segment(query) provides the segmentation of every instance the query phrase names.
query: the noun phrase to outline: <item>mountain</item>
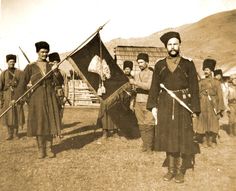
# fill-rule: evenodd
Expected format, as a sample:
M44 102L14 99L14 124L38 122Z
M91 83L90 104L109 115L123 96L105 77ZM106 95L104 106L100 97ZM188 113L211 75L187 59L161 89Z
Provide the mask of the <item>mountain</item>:
M177 31L180 33L182 41L181 48L181 54L191 58L194 60L197 69L201 74L202 63L205 58L212 58L217 60L216 68L222 69L224 73L229 74L236 71L236 9L230 11L222 12L209 16L197 22L190 24L185 25L175 28L167 29L154 33L149 36L138 38L122 39L120 38L109 41L111 42L104 43L112 55L114 55L113 51L115 47L119 45L140 46L163 46L160 40L160 36L164 33L171 30Z

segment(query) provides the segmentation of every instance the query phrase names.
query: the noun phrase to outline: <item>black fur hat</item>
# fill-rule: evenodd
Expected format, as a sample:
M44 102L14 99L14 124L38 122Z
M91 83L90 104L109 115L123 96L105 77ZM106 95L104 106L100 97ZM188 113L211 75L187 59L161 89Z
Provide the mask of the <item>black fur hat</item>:
M10 54L8 55L6 55L6 62L8 62L10 60L14 60L16 63L16 55Z
M54 52L48 55L49 61L50 62L54 62L55 61L60 62L61 60L59 54L56 52Z
M44 41L40 41L40 42L35 43L36 51L38 53L40 49L48 49L46 50L50 51L49 44L48 43Z

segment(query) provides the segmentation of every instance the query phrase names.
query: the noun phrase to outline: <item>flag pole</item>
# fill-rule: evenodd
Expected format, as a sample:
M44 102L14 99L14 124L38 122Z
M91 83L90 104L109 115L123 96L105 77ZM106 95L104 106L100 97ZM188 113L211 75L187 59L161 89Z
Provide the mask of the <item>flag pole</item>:
M7 109L0 114L0 118L4 115L15 105L24 97L30 92L39 84L53 72L53 70L51 70L47 73L26 91L14 102L14 105L9 106ZM109 21L106 22L106 23L101 26L92 34L76 48L68 55L64 58L58 63L57 62L57 67L69 57L72 55L80 48L91 38L96 35L99 31L103 29L103 28Z

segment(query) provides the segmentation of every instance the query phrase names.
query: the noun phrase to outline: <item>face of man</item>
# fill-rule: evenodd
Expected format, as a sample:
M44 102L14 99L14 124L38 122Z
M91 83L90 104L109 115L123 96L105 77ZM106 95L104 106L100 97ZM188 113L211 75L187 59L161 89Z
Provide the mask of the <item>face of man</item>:
M180 48L180 44L179 39L175 38L171 38L171 40L170 38L167 44L167 48L166 46L169 56L174 57L178 56L179 54Z
M221 81L222 77L220 74L218 74L214 77L218 80Z
M232 80L232 84L236 86L236 78L235 78L233 79Z
M14 68L15 64L16 63L14 59L10 59L9 61L8 59L7 65L8 63L8 68Z
M130 75L131 71L132 70L128 67L127 66L124 70L124 74L126 75Z
M138 59L140 60L137 60L139 68L141 69L139 70L143 70L146 69L148 65L147 62L146 62L142 59Z
M46 49L40 49L38 53L38 57L40 61L41 60L45 61L47 58L48 54L48 50Z
M205 67L204 72L205 77L210 77L212 75L212 71L208 68L206 68Z

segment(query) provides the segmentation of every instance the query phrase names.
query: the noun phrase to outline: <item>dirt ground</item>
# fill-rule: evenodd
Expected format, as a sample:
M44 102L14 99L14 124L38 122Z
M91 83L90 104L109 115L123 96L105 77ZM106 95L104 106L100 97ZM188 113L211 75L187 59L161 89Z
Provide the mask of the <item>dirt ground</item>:
M177 184L173 181L167 182L163 181L162 177L165 173L167 169L162 167L162 163L165 157L165 153L154 152L153 154L147 154L140 152L141 143L141 139L110 138L106 141L101 140L102 130L95 127L98 111L98 109L92 108L66 108L63 121L64 123L63 133L64 137L62 140L55 139L55 145L53 149L56 154L56 158L37 159L37 150L35 138L26 137L26 127L20 130L20 134L21 138L18 140L6 141L7 131L1 125L0 132L0 190L3 191L30 191L34 190L41 191L114 191L149 191L184 190L193 191L197 190L218 191L236 191L236 138L229 137L224 130L220 130L220 137L216 148L201 148L201 154L196 155L196 164L194 170L187 170L184 184Z

